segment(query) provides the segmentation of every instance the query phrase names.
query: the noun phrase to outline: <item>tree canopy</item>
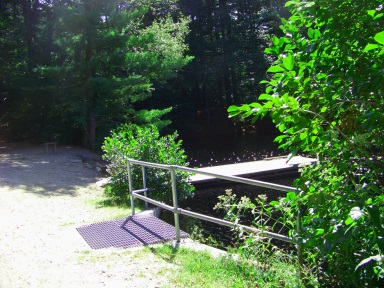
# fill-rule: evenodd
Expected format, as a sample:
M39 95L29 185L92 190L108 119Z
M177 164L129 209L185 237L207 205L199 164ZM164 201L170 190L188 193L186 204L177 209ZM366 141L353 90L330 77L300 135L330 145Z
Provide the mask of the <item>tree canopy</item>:
M227 119L226 110L229 105L250 101L260 89L259 81L266 78L266 71L273 58L263 52L268 42L266 35L277 31L281 16L287 13L282 0L253 0L249 1L223 0L169 0L165 1L147 0L104 1L98 0L67 1L63 0L5 0L0 3L1 23L0 43L2 64L0 76L0 111L2 127L12 128L12 135L22 139L31 138L37 141L46 141L56 138L63 142L73 142L86 144L97 143L113 128L122 123L133 122L140 125L150 122L163 126L172 122L171 130L178 129L182 135L215 134L229 135L234 132L233 123ZM262 128L265 123L259 122L257 128Z
M169 115L173 122L173 126L184 136L205 135L229 135L234 132L233 122L229 120L226 111L228 106L254 100L255 93L261 92L259 82L266 77L266 72L273 57L263 53L268 44L267 33L277 32L281 15L288 13L284 7L284 1L258 0L247 1L219 0L195 0L189 1L180 0L177 7L182 13L190 18L190 32L186 39L189 46L188 54L194 57L193 61L180 70L177 76L164 83L156 83L154 97L143 102L144 106L152 107L166 106L172 104L174 108ZM257 124L258 128L263 128L264 120Z
M5 52L2 56L6 61L1 73L3 89L8 96L3 98L4 105L9 107L8 120L14 124L19 122L20 132L29 134L40 133L36 138L54 138L58 130L64 131L66 126L70 133L81 133L84 138L83 143L93 145L97 139L96 130L101 129L108 131L116 122L155 123L162 125L160 118L170 109L154 110L136 109L136 103L150 97L153 89L152 83L162 81L173 76L175 71L187 64L192 58L184 55L187 49L184 39L188 31L188 19L178 14L163 13L164 8L173 6L170 0L168 5L155 5L157 1L99 1L95 0L65 1L20 0L2 2L2 44Z

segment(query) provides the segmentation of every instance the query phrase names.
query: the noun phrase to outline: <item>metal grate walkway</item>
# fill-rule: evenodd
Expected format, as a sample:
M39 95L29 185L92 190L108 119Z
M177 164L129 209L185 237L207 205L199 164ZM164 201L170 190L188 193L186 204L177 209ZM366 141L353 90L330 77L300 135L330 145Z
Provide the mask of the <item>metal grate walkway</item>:
M92 249L98 249L113 247L118 248L128 248L159 243L176 239L176 229L171 225L149 214L144 215L136 214L136 215L124 218L108 221L83 226L76 229ZM186 238L190 236L183 231L180 231L181 238Z

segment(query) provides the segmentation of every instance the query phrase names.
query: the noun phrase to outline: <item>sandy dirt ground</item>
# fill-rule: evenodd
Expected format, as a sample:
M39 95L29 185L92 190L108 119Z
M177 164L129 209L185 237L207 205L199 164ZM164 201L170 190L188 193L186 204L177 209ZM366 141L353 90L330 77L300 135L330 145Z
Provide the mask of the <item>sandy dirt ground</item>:
M94 158L99 157L80 147L58 146L56 155L53 151L46 153L43 146L0 143L0 288L13 288L34 287L38 288L69 287L161 287L166 284L167 275L174 269L173 265L146 249L108 249L92 250L78 233L76 228L88 224L116 218L116 212L124 216L124 211L116 211L99 206L96 200L102 196L102 189L95 184L104 176L92 166L83 162L80 156Z

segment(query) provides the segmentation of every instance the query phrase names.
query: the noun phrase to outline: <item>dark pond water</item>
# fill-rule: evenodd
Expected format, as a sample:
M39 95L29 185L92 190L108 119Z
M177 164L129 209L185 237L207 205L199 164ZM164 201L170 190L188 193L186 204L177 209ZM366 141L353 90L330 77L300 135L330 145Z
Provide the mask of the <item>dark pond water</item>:
M204 167L252 161L260 160L265 158L285 155L288 153L278 149L278 144L273 141L277 134L275 133L270 133L268 134L251 134L239 135L235 137L224 136L220 137L208 137L206 136L183 142L183 148L185 149L190 167Z

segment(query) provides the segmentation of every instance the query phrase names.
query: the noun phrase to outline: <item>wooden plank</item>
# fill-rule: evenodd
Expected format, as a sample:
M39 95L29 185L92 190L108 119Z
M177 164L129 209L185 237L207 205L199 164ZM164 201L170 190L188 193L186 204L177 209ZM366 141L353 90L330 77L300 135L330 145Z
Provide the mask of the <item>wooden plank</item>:
M240 177L251 176L279 172L294 171L298 169L299 165L307 165L314 164L317 160L313 158L304 157L300 156L294 156L287 163L287 155L282 157L266 158L266 159L258 161L247 162L232 164L208 167L200 168L196 170L229 176L236 176ZM209 182L215 179L215 177L197 174L190 178L192 184L202 183L205 182Z

